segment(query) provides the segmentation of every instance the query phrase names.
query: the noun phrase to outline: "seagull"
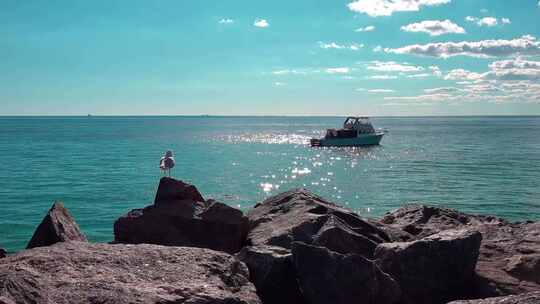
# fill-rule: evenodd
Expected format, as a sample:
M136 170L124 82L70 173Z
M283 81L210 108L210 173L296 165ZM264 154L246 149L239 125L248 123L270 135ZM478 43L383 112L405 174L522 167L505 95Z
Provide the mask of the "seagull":
M168 174L169 178L171 176L170 171L175 166L175 162L172 151L168 150L167 152L166 150L165 156L162 157L160 161L160 168L166 176L168 172Z

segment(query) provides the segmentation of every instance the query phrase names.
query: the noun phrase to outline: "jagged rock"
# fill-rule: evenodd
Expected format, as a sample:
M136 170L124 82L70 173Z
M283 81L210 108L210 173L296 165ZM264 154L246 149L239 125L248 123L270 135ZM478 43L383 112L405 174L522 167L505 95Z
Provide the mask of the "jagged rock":
M204 198L195 186L169 177L163 177L160 181L156 194L154 204L156 205L174 203L178 201L185 201L185 200L197 202L205 202Z
M3 258L7 256L7 253L5 249L1 248L0 249L0 258Z
M400 289L397 283L388 275L381 271L375 263L357 254L349 254L345 255L330 251L326 248L307 244L300 242L293 242L292 249L294 263L302 291L309 304L352 304L356 303L373 304L388 304L397 303L400 298Z
M390 241L390 237L383 231L351 211L324 200L304 189L296 189L272 197L257 205L247 213L250 223L250 231L248 235L248 243L256 246L260 245L277 246L290 249L292 241L301 241L309 244L314 242L319 236L321 242L331 243L324 241L326 232L337 235L354 234L347 237L341 237L345 242L353 238L360 242L364 242L367 244L355 245L374 249L376 244ZM347 244L335 244L337 249L338 245L344 247L338 251L345 251Z
M375 251L376 262L381 269L396 279L403 291L403 303L422 303L428 304L445 303L451 300L460 299L467 295L470 285L474 278L474 271L479 253L479 249L482 237L479 232L466 230L448 230L413 242L401 242L380 244Z
M509 265L521 255L523 260L530 260L529 256L534 256L540 254L540 222L510 223L502 219L493 216L471 215L445 208L432 207L415 204L409 205L387 214L380 222L385 226L408 231L415 235L416 239L449 229L458 228L472 229L480 232L483 238L476 270L478 276L471 288L475 293L470 296L477 298L482 298L531 292L540 290L540 285L533 276L523 274L529 270L520 271Z
M274 290L285 290L296 299L288 303L301 303L298 294L299 287L294 277L290 277L290 273L295 273L294 266L289 260L292 242L299 241L326 247L339 253L357 253L368 257L372 256L377 244L390 241L390 237L383 231L351 211L329 202L315 195L304 189L295 189L269 198L256 206L248 212L250 227L247 243L252 246L247 252L250 257L266 261L261 265L253 261L245 260L252 274L256 277L255 284L259 292L266 304L275 304L286 303ZM289 277L289 279L272 279ZM283 249L274 249L278 247Z
M3 297L0 297L0 304L16 304L13 300Z
M0 260L0 299L7 303L56 303L61 304L92 303L139 303L256 304L261 303L255 292L255 288L248 280L248 270L244 264L228 254L201 248L169 247L155 245L93 244L82 242L63 242L51 246L27 250Z
M87 241L86 237L81 231L73 218L61 202L54 202L47 214L37 228L27 246L27 249L44 246L48 246L58 242L75 241Z
M532 293L528 293L517 295L501 297L497 297L477 300L471 300L455 301L447 304L540 304L540 292L534 292Z
M249 267L251 280L254 284L257 290L258 295L265 304L301 304L305 303L298 285L295 271L290 250L279 247L271 246L261 246L257 247L245 246L236 256Z
M133 244L146 243L173 246L189 246L213 249L230 253L238 252L244 244L248 228L248 220L241 211L224 204L211 200L205 201L199 201L202 197L194 186L168 178L162 178L159 186L155 204L142 209L134 209L118 219L114 225L115 243L129 243Z

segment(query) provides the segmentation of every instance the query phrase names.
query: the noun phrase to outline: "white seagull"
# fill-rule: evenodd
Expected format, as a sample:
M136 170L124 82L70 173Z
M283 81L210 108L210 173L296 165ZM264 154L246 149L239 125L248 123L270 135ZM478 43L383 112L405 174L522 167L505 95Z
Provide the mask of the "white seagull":
M171 176L170 171L175 166L175 162L172 151L168 150L167 152L166 150L165 156L162 157L160 161L160 168L165 175Z

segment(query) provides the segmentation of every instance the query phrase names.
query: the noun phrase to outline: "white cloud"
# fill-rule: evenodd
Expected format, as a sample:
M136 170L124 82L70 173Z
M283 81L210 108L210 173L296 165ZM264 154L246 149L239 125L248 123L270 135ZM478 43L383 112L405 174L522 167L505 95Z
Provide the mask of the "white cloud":
M486 78L491 79L514 80L540 80L540 61L534 61L524 60L520 58L515 59L498 61L494 62L489 65L490 71L485 76Z
M445 42L431 43L423 45L418 44L410 45L399 48L385 48L384 51L388 53L401 54L409 54L432 57L447 58L457 56L464 56L484 58L495 57L503 57L519 55L540 55L540 43L534 36L526 35L519 38L508 40L498 39L500 40L485 40L472 42L468 41L456 42Z
M363 44L353 44L346 46L348 45L341 45L334 42L328 43L326 43L319 41L319 46L324 49L346 49L350 50L357 51L361 48L365 47L364 46Z
M473 72L463 69L454 69L449 72L444 78L446 80L467 80L472 81L480 79L483 77L483 74Z
M327 68L326 71L327 73L332 74L346 74L350 72L350 69L347 67L338 67L336 68Z
M495 17L485 17L481 18L469 16L468 15L465 19L466 21L475 23L479 26L483 26L492 27L496 26L500 23L504 25L505 24L510 24L511 20L508 18L501 18L500 20Z
M424 89L424 92L427 94L445 94L457 92L463 91L462 90L456 87L438 87L440 88Z
M294 69L284 69L282 70L277 70L272 72L272 74L277 75L290 75L288 74L297 75L304 75L308 73L306 71L302 71Z
M366 79L379 80L391 80L399 78L397 76L389 75L373 75L375 76L370 76L366 77Z
M357 0L348 4L348 7L351 11L359 13L364 13L372 17L385 16L391 16L395 12L419 11L422 6L432 6L450 3L452 0Z
M283 86L286 84L282 82L274 82L274 85L277 86Z
M255 27L264 28L269 27L269 22L268 24L267 20L263 19L256 19L253 24Z
M416 66L405 63L399 63L392 61L385 62L377 61L372 61L367 67L368 70L372 70L380 72L417 72L422 71L425 69L424 68L420 66Z
M442 77L442 73L439 67L437 66L428 66L429 70L431 70L434 76L438 77Z
M395 90L389 89L371 89L366 92L371 93L383 93L381 94L387 93L391 93L395 92Z
M233 24L235 21L232 19L226 18L224 18L220 20L219 19L218 23L223 24Z
M384 97L384 100L409 101L422 102L439 102L451 100L455 98L453 95L445 93L436 93L434 94L425 94L413 96L394 96Z
M412 32L421 32L429 34L431 36L437 36L445 34L453 33L458 34L465 34L466 32L463 28L454 23L449 20L426 20L421 22L409 24L401 27L401 31Z
M368 32L373 31L375 30L375 26L365 26L367 27L362 27L355 30L355 32Z
M432 76L432 74L426 73L419 73L421 74L416 74L408 75L407 78L424 78Z

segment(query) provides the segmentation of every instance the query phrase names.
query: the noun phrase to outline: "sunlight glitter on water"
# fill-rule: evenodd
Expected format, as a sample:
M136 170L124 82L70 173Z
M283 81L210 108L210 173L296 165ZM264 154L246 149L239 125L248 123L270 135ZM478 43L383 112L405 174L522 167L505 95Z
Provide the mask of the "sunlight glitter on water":
M226 135L221 137L220 139L227 142L232 143L237 143L241 142L248 143L254 143L277 144L284 144L307 145L311 137L305 135L299 134L286 134L264 133L243 133L245 134L231 135Z

